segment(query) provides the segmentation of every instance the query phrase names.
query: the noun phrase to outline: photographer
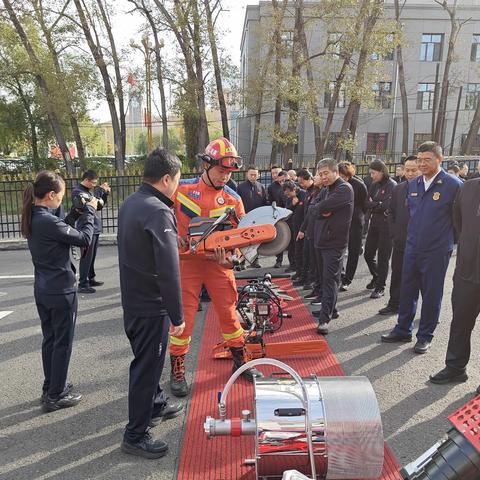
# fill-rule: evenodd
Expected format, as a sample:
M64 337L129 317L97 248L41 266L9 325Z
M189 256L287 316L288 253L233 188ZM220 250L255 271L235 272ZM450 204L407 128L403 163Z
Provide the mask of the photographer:
M77 298L75 284L76 280L70 259L70 245L85 247L90 243L93 235L93 221L98 202L94 197L83 209L85 219L81 231L77 231L53 213L60 207L65 191L65 183L58 174L48 171L41 171L33 183L29 183L24 191L21 226L22 233L27 239L34 266L34 296L41 322L43 336L42 349L42 360L45 379L43 384L42 403L44 411L51 411L74 406L80 401L82 395L70 393L71 385L66 383L77 313Z
M99 235L102 231L102 220L97 212L94 218L94 232L92 241L87 250L80 260L79 271L79 284L78 289L79 293L95 293L95 287L103 285L103 282L95 280L96 276L94 266L98 245ZM92 195L91 191L93 188L93 195L97 198L98 202L97 210L100 210L106 202L110 191L109 185L105 181L101 186L97 186L98 181L98 177L95 171L88 170L83 173L81 183L74 187L72 194L72 200L74 205L78 204L80 197L87 195Z

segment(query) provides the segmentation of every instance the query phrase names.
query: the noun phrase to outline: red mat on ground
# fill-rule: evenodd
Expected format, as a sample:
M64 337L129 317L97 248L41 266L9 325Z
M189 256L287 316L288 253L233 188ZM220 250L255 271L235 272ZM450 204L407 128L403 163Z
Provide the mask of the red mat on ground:
M194 382L191 401L181 453L178 475L178 480L255 480L255 466L244 466L245 458L254 458L254 436L246 437L218 437L208 440L204 432L203 424L206 417L210 416L218 418L217 393L222 390L231 374L231 360L213 360L211 349L220 339L216 315L213 308L209 308L206 317L197 369ZM278 279L274 282L280 287L288 291L294 298L285 311L292 314L293 319L285 319L282 328L272 335L266 335L266 342L285 342L311 340L318 340L314 320L288 279ZM303 377L314 373L320 376L344 376L343 370L329 347L326 352L319 355L285 357L279 359L292 367ZM227 402L227 418L240 417L242 408L253 410L253 386L244 380L238 379L230 391ZM389 448L385 443L385 460L381 480L401 480L398 463ZM273 368L261 366L262 372L269 375Z

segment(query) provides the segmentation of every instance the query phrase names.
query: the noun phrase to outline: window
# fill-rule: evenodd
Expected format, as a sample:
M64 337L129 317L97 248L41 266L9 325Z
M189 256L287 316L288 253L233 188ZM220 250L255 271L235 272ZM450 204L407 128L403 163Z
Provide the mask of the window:
M480 135L478 134L477 134L475 139L474 139L470 153L473 155L480 155ZM463 134L461 139L462 147L467 137L467 134Z
M388 137L388 133L367 133L367 141L366 154L384 154L387 148Z
M378 82L373 85L372 89L374 93L374 101L376 108L387 109L391 108L391 82Z
M324 99L324 107L329 108L330 103L335 87L336 82L330 82L327 89L325 90ZM346 96L345 87L341 85L336 103L336 107L340 108L344 108L346 104Z
M392 61L394 58L394 49L393 47L390 51L381 55L379 53L375 52L371 54L371 60L376 61L381 60L388 61ZM394 39L393 34L387 34L385 38L386 41L392 44Z
M476 62L480 62L480 34L474 34L471 49L471 61Z
M329 35L327 40L329 45L327 51L335 57L336 57L340 56L341 52L341 45L342 33L338 32L331 32L327 34Z
M428 141L432 140L432 136L431 133L415 133L414 136L413 151L416 152L421 144L427 141Z
M480 83L470 83L466 85L465 110L476 110L477 106L480 96Z
M435 87L435 83L419 83L417 87L417 110L433 110L433 104Z
M293 49L294 37L294 32L290 30L285 30L281 32L281 42L283 54L284 57L288 57L290 56Z
M330 132L328 136L325 148L325 153L327 154L331 154L335 152L340 135L340 133L338 132Z
M443 34L422 34L422 39L420 57L420 61L441 61L443 44Z

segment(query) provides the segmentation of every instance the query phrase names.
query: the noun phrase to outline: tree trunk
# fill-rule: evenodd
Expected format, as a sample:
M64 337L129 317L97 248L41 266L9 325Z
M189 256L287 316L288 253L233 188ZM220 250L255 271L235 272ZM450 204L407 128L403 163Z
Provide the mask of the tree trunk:
M111 49L111 55L114 67L115 75L115 82L116 86L115 90L118 103L118 116L120 124L120 143L121 147L120 154L121 164L119 170L123 173L125 165L124 163L125 159L126 145L126 117L122 78L117 51L114 37L112 31L111 24L102 1L103 0L96 0L101 13L102 19L106 29ZM117 169L118 167L118 160L117 162Z
M406 89L405 72L403 57L402 45L398 44L396 47L398 70L398 78L401 98L402 110L402 153L408 154L409 148L408 149L409 141L409 128L408 105L408 98ZM395 13L397 24L400 24L400 15L399 0L394 0L395 6Z
M203 72L203 64L202 53L200 17L198 11L197 0L192 0L193 12L193 52L196 70L197 89L197 93L199 117L199 138L198 151L202 153L209 142L208 122L206 114L206 107L204 83Z
M293 159L295 144L298 144L299 101L299 97L301 85L299 83L295 88L293 99L289 101L289 112L287 132L287 138L289 143L287 143L284 149L284 159L287 163L291 159ZM295 23L293 41L292 64L292 69L291 76L293 80L300 79L300 53L301 49L299 43L299 32L303 23L303 0L296 0L295 5Z
M73 173L73 169L70 155L54 106L51 102L51 95L47 83L41 73L36 71L40 63L23 27L20 22L11 4L10 0L3 0L5 8L18 34L27 53L33 68L35 72L34 76L42 93L48 118L64 160L67 173L70 177Z
M96 44L92 36L90 28L82 4L82 0L73 0L77 10L79 20L90 50L101 75L105 89L106 99L108 105L112 123L112 127L114 139L114 149L117 171L122 176L124 172L124 152L122 146L122 139L121 126L118 115L115 102L115 98L106 62L101 51L100 46Z
M256 153L258 145L261 117L261 112L263 104L264 87L263 83L269 68L273 54L274 48L274 43L271 42L266 56L264 62L259 81L259 88L256 105L255 104L254 129L250 152L249 163L251 164L255 164ZM283 1L280 11L278 8L278 0L272 0L272 4L274 9L274 29L273 36L275 36L277 32L281 30L283 20L288 2L288 0L283 0Z
M210 0L204 0L208 32L215 78L217 92L222 123L223 136L228 139L230 138L227 111L225 98L222 83L222 77L221 73L214 26L212 19L212 12L210 6Z
M470 155L473 146L476 142L475 141L477 137L480 127L480 101L478 101L477 105L471 125L470 125L468 133L464 143L463 143L461 151L462 155Z
M450 17L451 26L448 49L444 69L441 86L438 110L434 133L434 141L443 144L443 138L448 97L449 71L453 60L456 41L460 30L460 26L456 19L457 0L455 0L453 6L449 8L443 3L442 8L446 10Z

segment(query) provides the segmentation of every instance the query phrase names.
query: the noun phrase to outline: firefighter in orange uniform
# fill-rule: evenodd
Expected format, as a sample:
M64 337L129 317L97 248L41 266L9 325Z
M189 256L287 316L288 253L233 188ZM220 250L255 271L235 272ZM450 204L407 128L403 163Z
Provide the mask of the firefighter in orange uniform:
M236 312L237 290L232 264L226 257L224 249L215 251L215 260L207 259L203 256L181 255L180 260L181 283L185 324L185 328L181 336L170 336L171 377L170 382L171 392L178 397L186 396L189 390L185 377L185 356L189 349L198 305L198 300L201 288L205 285L217 314L222 335L231 351L234 363L232 371L237 370L244 363L244 332L241 326ZM240 196L225 184L230 180L232 171L238 170L242 162L233 144L223 137L211 142L200 157L203 162L204 171L199 178L182 180L174 198L179 237L180 248L185 247L189 221L195 217L208 217L213 218L221 216L227 208L234 208L239 218L246 214ZM242 375L248 380L253 382L253 375L262 376L256 369L249 369Z

